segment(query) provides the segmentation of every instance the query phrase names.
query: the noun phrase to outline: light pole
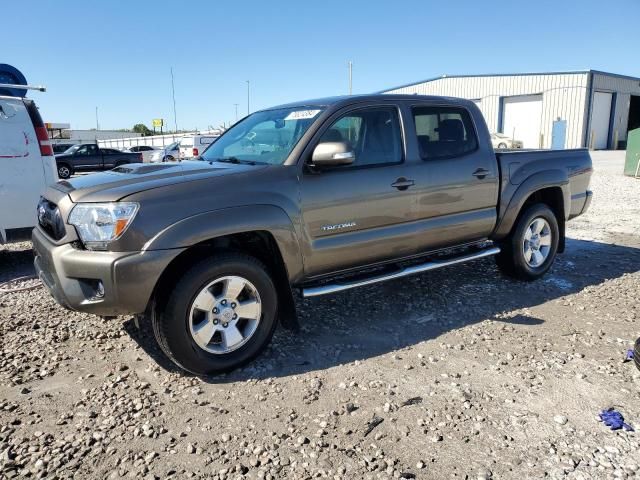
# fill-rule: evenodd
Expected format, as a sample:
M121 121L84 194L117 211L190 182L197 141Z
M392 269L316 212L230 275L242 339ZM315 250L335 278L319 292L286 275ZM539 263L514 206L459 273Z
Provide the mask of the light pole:
M351 61L350 60L348 64L349 72L349 95L352 95L352 78L353 62Z
M234 103L235 109L235 119L237 123L238 120L238 108L239 104L238 103Z
M99 123L98 110L98 106L95 107L96 125L96 130L98 131L100 130Z
M250 113L250 81L248 80L246 81L247 85L247 115L251 114Z
M177 133L178 129L177 124L176 103L175 98L175 94L174 79L173 70L171 66L171 77L172 93L174 117L174 122L175 132Z

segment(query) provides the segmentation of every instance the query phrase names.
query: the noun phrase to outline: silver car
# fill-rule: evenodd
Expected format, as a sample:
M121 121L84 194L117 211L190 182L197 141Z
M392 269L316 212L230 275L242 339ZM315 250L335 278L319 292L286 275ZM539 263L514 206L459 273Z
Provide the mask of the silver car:
M159 162L178 161L180 158L180 142L175 142L165 147L157 150L151 155L150 162L156 163Z

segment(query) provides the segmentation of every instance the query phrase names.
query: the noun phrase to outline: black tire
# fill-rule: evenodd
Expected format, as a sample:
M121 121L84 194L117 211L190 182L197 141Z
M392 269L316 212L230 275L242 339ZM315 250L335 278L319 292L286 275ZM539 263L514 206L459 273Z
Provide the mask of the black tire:
M70 178L73 173L73 170L70 165L63 163L57 165L58 177L61 179L66 179Z
M197 375L213 375L233 370L247 363L257 356L270 342L277 324L277 292L272 280L263 264L254 258L240 253L229 253L205 259L188 269L171 289L165 302L159 302L151 318L155 337L163 352L180 368ZM228 353L212 353L200 347L192 337L189 326L191 307L196 297L208 284L217 279L225 276L239 276L251 282L260 295L261 315L255 331L243 345Z
M163 158L163 162L168 162L173 161L175 160L173 156L171 155L167 155Z
M507 144L505 143L501 143L498 145L498 149L505 149L507 148Z
M541 277L549 270L556 256L559 242L559 231L557 219L553 211L545 204L533 204L522 211L511 233L501 244L501 252L496 257L496 262L500 270L508 276L527 281L532 281ZM544 219L547 223L550 231L551 241L546 259L539 266L532 266L526 260L524 251L525 235L530 225L538 218Z

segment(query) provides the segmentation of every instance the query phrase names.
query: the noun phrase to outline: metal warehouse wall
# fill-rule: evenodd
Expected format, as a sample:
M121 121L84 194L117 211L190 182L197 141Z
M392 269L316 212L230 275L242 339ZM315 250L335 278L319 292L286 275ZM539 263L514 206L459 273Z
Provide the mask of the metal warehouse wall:
M577 148L585 145L586 104L589 74L585 72L578 73L556 74L480 76L466 77L446 77L386 91L385 93L440 95L480 100L478 104L487 122L490 131L494 132L498 130L500 103L500 97L534 94L543 94L541 131L544 136L543 148L551 147L551 134L553 121L559 117L567 121L566 148Z
M617 130L619 140L626 140L627 135L630 95L635 95L640 96L640 81L636 79L613 75L602 73L594 72L593 77L593 92L599 91L606 92L614 92L615 98L612 108L612 113L614 120L611 130L612 142Z

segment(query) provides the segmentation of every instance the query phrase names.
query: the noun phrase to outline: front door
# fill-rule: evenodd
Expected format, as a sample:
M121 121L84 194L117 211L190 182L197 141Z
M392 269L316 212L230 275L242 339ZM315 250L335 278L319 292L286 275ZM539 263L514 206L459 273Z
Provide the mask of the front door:
M480 143L469 110L455 106L442 106L416 105L411 108L410 124L415 133L409 138L417 140L418 163L422 167L415 170L416 215L422 234L417 237L421 252L468 243L487 238L493 231L497 218L498 187L499 187L497 160L489 142Z
M356 157L354 163L316 172L305 172L302 178L300 190L305 240L303 244L305 272L308 276L316 276L351 267L364 265L411 254L414 250L410 223L414 214L414 198L410 183L405 181L404 147L399 118L398 108L394 106L373 106L351 110L339 117L326 129L318 143L342 141L350 142Z
M92 170L101 169L103 164L102 156L97 146L93 144L82 145L75 153L73 160L75 170Z

